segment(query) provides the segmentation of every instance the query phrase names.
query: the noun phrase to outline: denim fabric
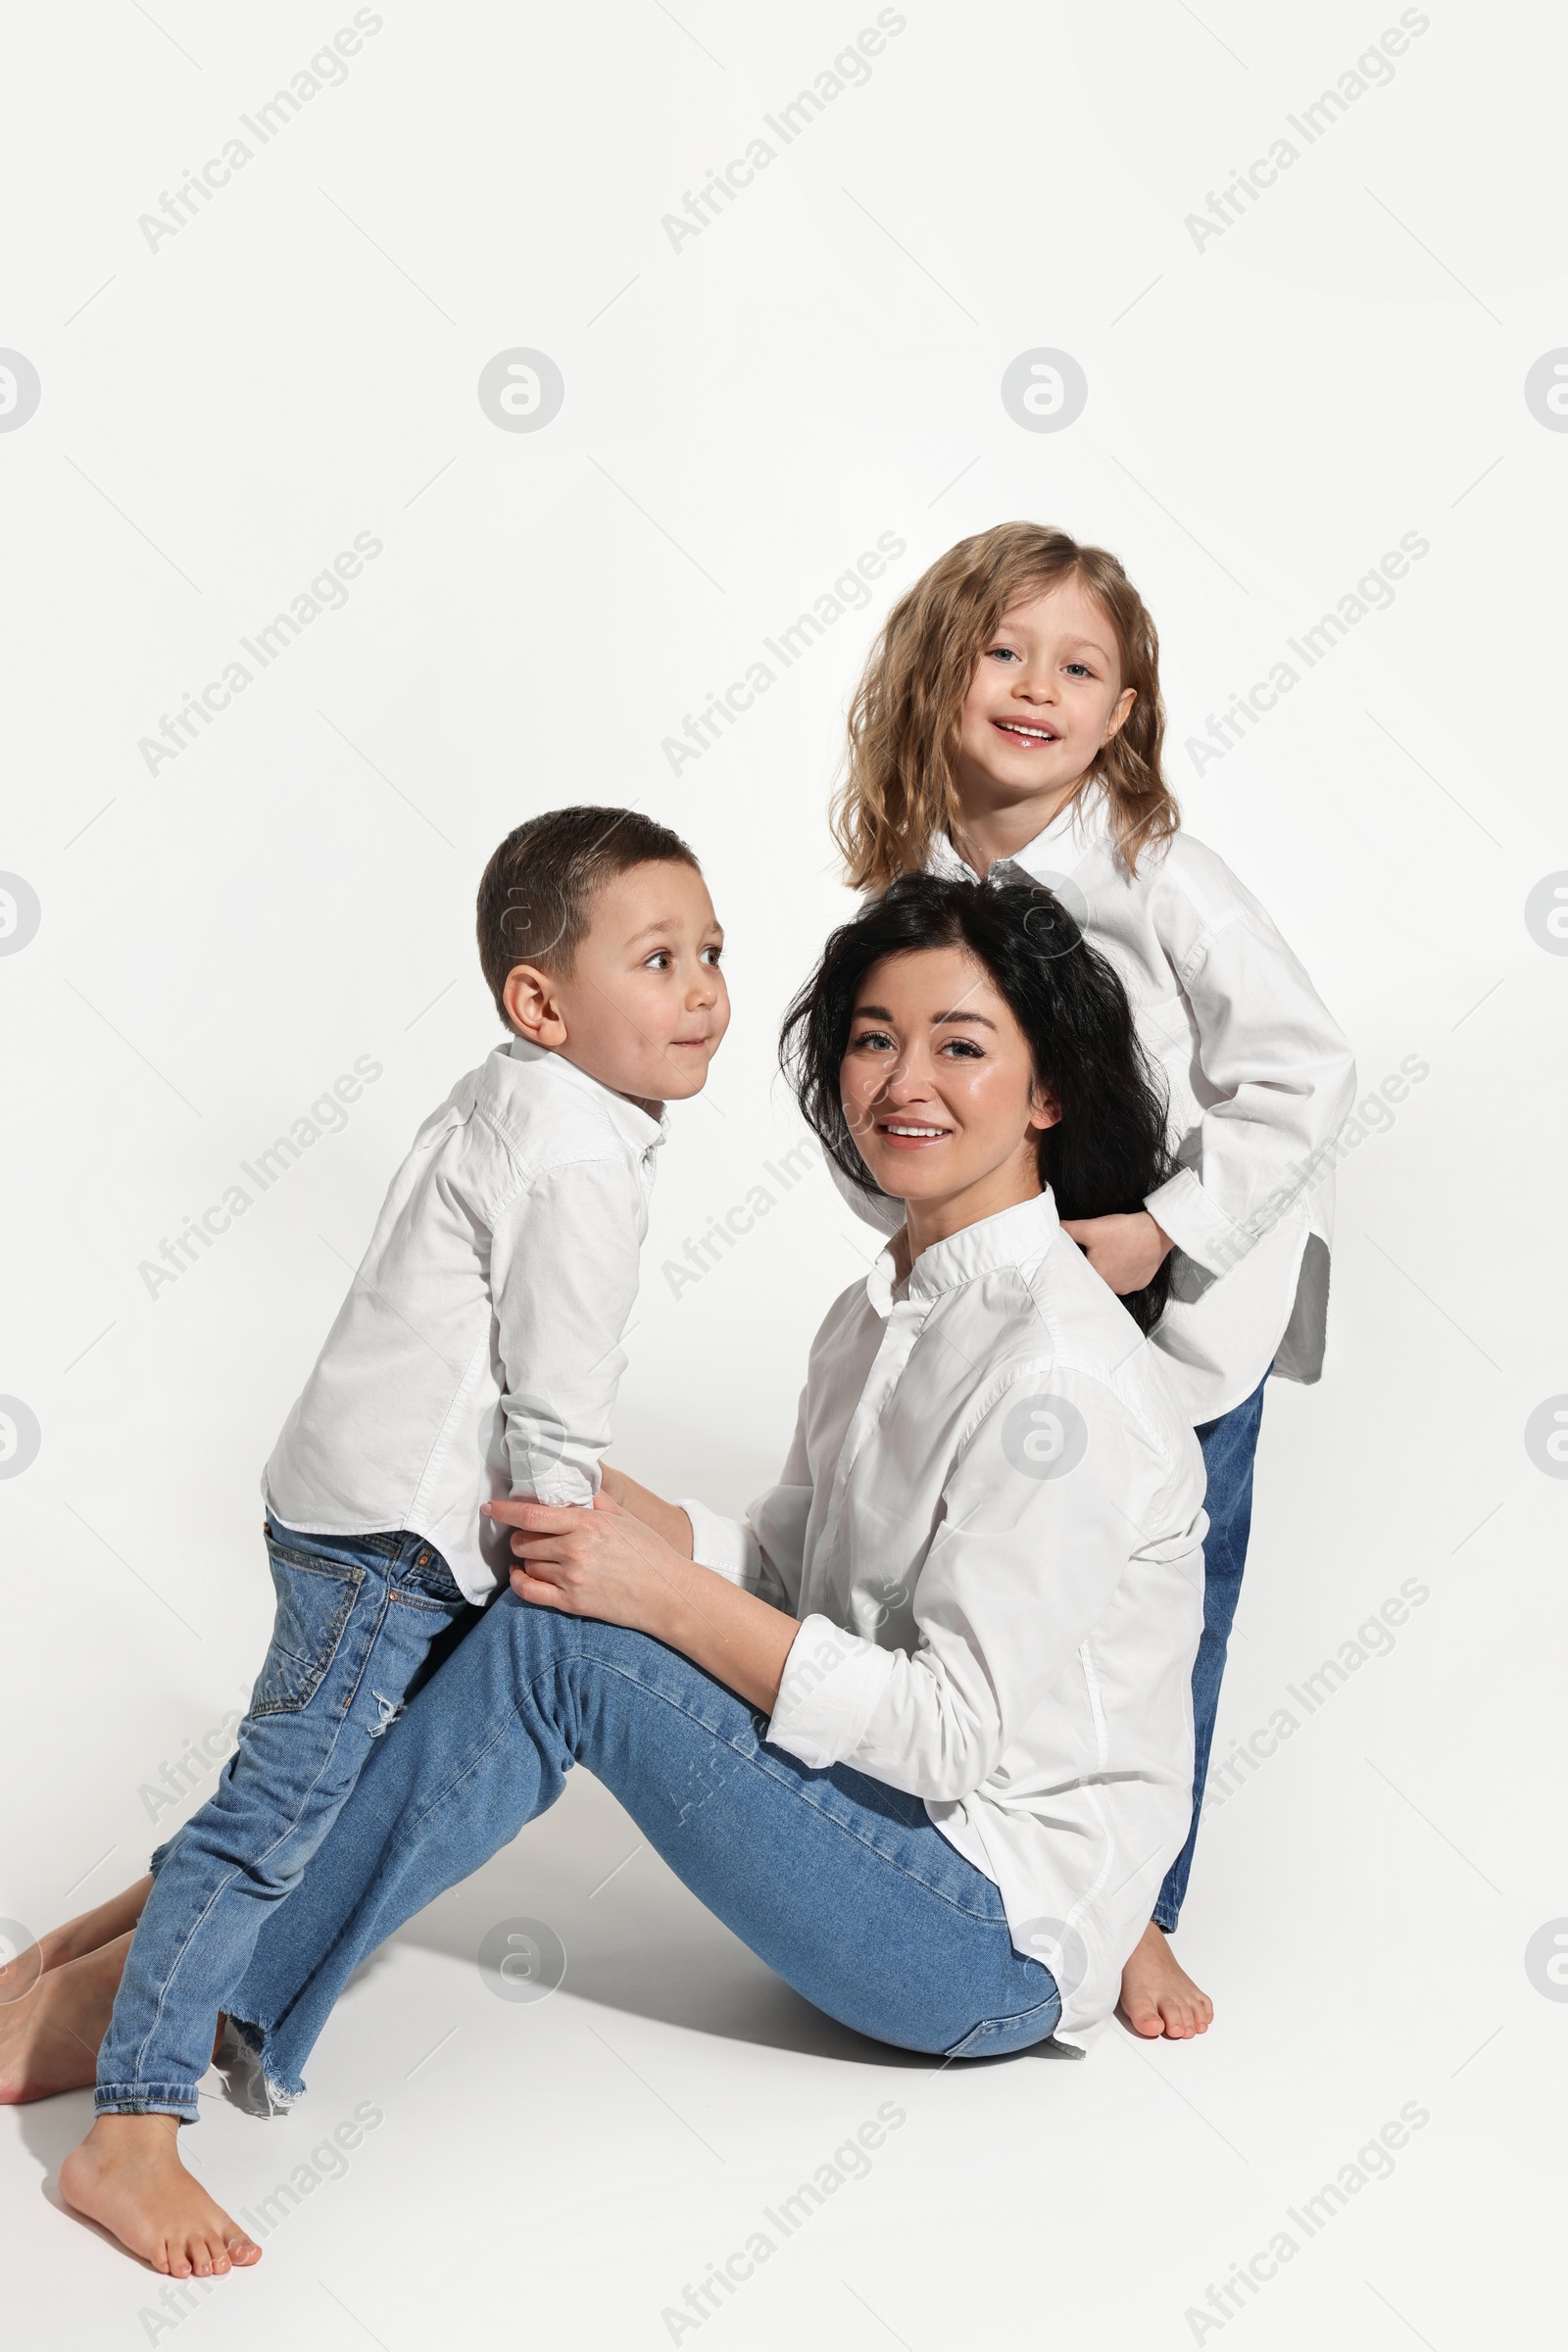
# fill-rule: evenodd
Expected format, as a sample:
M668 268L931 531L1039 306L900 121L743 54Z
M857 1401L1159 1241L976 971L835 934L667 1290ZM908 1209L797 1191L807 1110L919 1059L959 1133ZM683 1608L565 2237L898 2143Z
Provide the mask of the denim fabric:
M912 2050L969 2056L1002 2055L1050 2036L1061 2008L1051 1972L1013 1947L998 1887L948 1844L919 1801L843 1766L814 1771L765 1742L766 1719L680 1655L637 1632L527 1604L504 1592L433 1676L369 1762L293 1899L270 1916L230 2013L246 2027L275 2099L299 2096L304 2064L346 1979L403 1922L476 1869L560 1797L568 1769L580 1761L620 1800L647 1839L697 1897L809 2002L859 2033Z
M195 2120L198 2082L210 2064L217 2016L241 1979L268 1911L295 1887L381 1735L395 1718L434 1638L467 1607L443 1559L417 1535L396 1534L342 1538L298 1534L270 1519L266 1531L277 1604L271 1642L231 1758L211 1800L153 1858L155 1884L132 1942L98 2064L98 2112L162 2112Z
M1152 1917L1166 1934L1175 1929L1186 1890L1195 1848L1230 1632L1237 1607L1250 1536L1254 1464L1267 1374L1251 1396L1226 1414L1197 1428L1208 1477L1204 1504L1209 1523L1204 1544L1204 1623L1192 1678L1195 1735L1194 1807L1185 1845L1168 1872Z

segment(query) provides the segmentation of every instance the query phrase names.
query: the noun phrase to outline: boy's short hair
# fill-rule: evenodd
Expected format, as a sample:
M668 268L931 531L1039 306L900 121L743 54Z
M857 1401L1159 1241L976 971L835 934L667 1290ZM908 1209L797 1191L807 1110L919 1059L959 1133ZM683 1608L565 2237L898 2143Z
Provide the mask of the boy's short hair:
M607 881L645 862L681 862L701 872L696 855L673 831L636 810L581 805L546 812L518 824L495 850L482 876L477 899L477 938L481 964L503 1021L509 1023L503 996L509 974L520 961L536 964L559 976L567 976L590 920L593 898Z

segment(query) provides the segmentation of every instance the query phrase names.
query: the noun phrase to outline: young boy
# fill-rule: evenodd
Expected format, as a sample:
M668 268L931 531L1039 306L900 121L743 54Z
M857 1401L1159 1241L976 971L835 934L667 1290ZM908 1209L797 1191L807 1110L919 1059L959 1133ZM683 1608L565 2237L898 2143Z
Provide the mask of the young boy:
M509 1531L479 1517L482 1502L515 1494L565 1505L593 1500L623 1358L619 1344L634 1298L665 1101L697 1095L729 1020L719 928L694 856L674 834L635 811L583 807L550 812L516 827L489 860L478 894L479 958L510 1035L426 1122L392 1184L365 1259L265 1472L266 1532L277 1603L272 1641L232 1758L213 1797L160 1854L98 2060L95 2126L61 2170L63 2195L161 2272L207 2277L259 2259L259 2249L184 2170L175 2148L179 2123L193 2121L219 2016L239 1986L268 1907L292 1889L349 1793L373 1740L392 1724L435 1636L506 1583Z

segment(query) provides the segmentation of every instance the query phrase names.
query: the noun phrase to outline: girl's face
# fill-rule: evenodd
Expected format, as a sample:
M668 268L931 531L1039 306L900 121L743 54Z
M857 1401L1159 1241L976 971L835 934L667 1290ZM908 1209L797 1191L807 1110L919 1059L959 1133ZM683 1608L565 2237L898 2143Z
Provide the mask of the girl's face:
M925 1211L919 1247L1042 1191L1036 1139L1059 1114L1037 1091L1028 1045L1013 1015L983 966L961 948L913 951L885 957L870 968L859 986L841 1070L842 1099L851 1133L871 1176L886 1194L909 1202L913 1236L917 1206Z
M979 658L961 711L956 782L965 817L984 817L1029 803L1037 806L1042 828L1063 807L1100 753L1123 724L1136 699L1134 689L1122 685L1116 635L1104 612L1073 576L1011 608Z

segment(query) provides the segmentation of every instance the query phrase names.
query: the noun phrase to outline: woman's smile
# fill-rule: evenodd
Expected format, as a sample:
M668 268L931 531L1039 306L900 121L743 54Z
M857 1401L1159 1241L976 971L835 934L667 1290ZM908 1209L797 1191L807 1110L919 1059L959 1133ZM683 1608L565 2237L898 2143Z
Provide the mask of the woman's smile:
M874 1120L875 1131L887 1140L891 1148L898 1150L918 1150L946 1140L953 1131L943 1127L887 1117Z

